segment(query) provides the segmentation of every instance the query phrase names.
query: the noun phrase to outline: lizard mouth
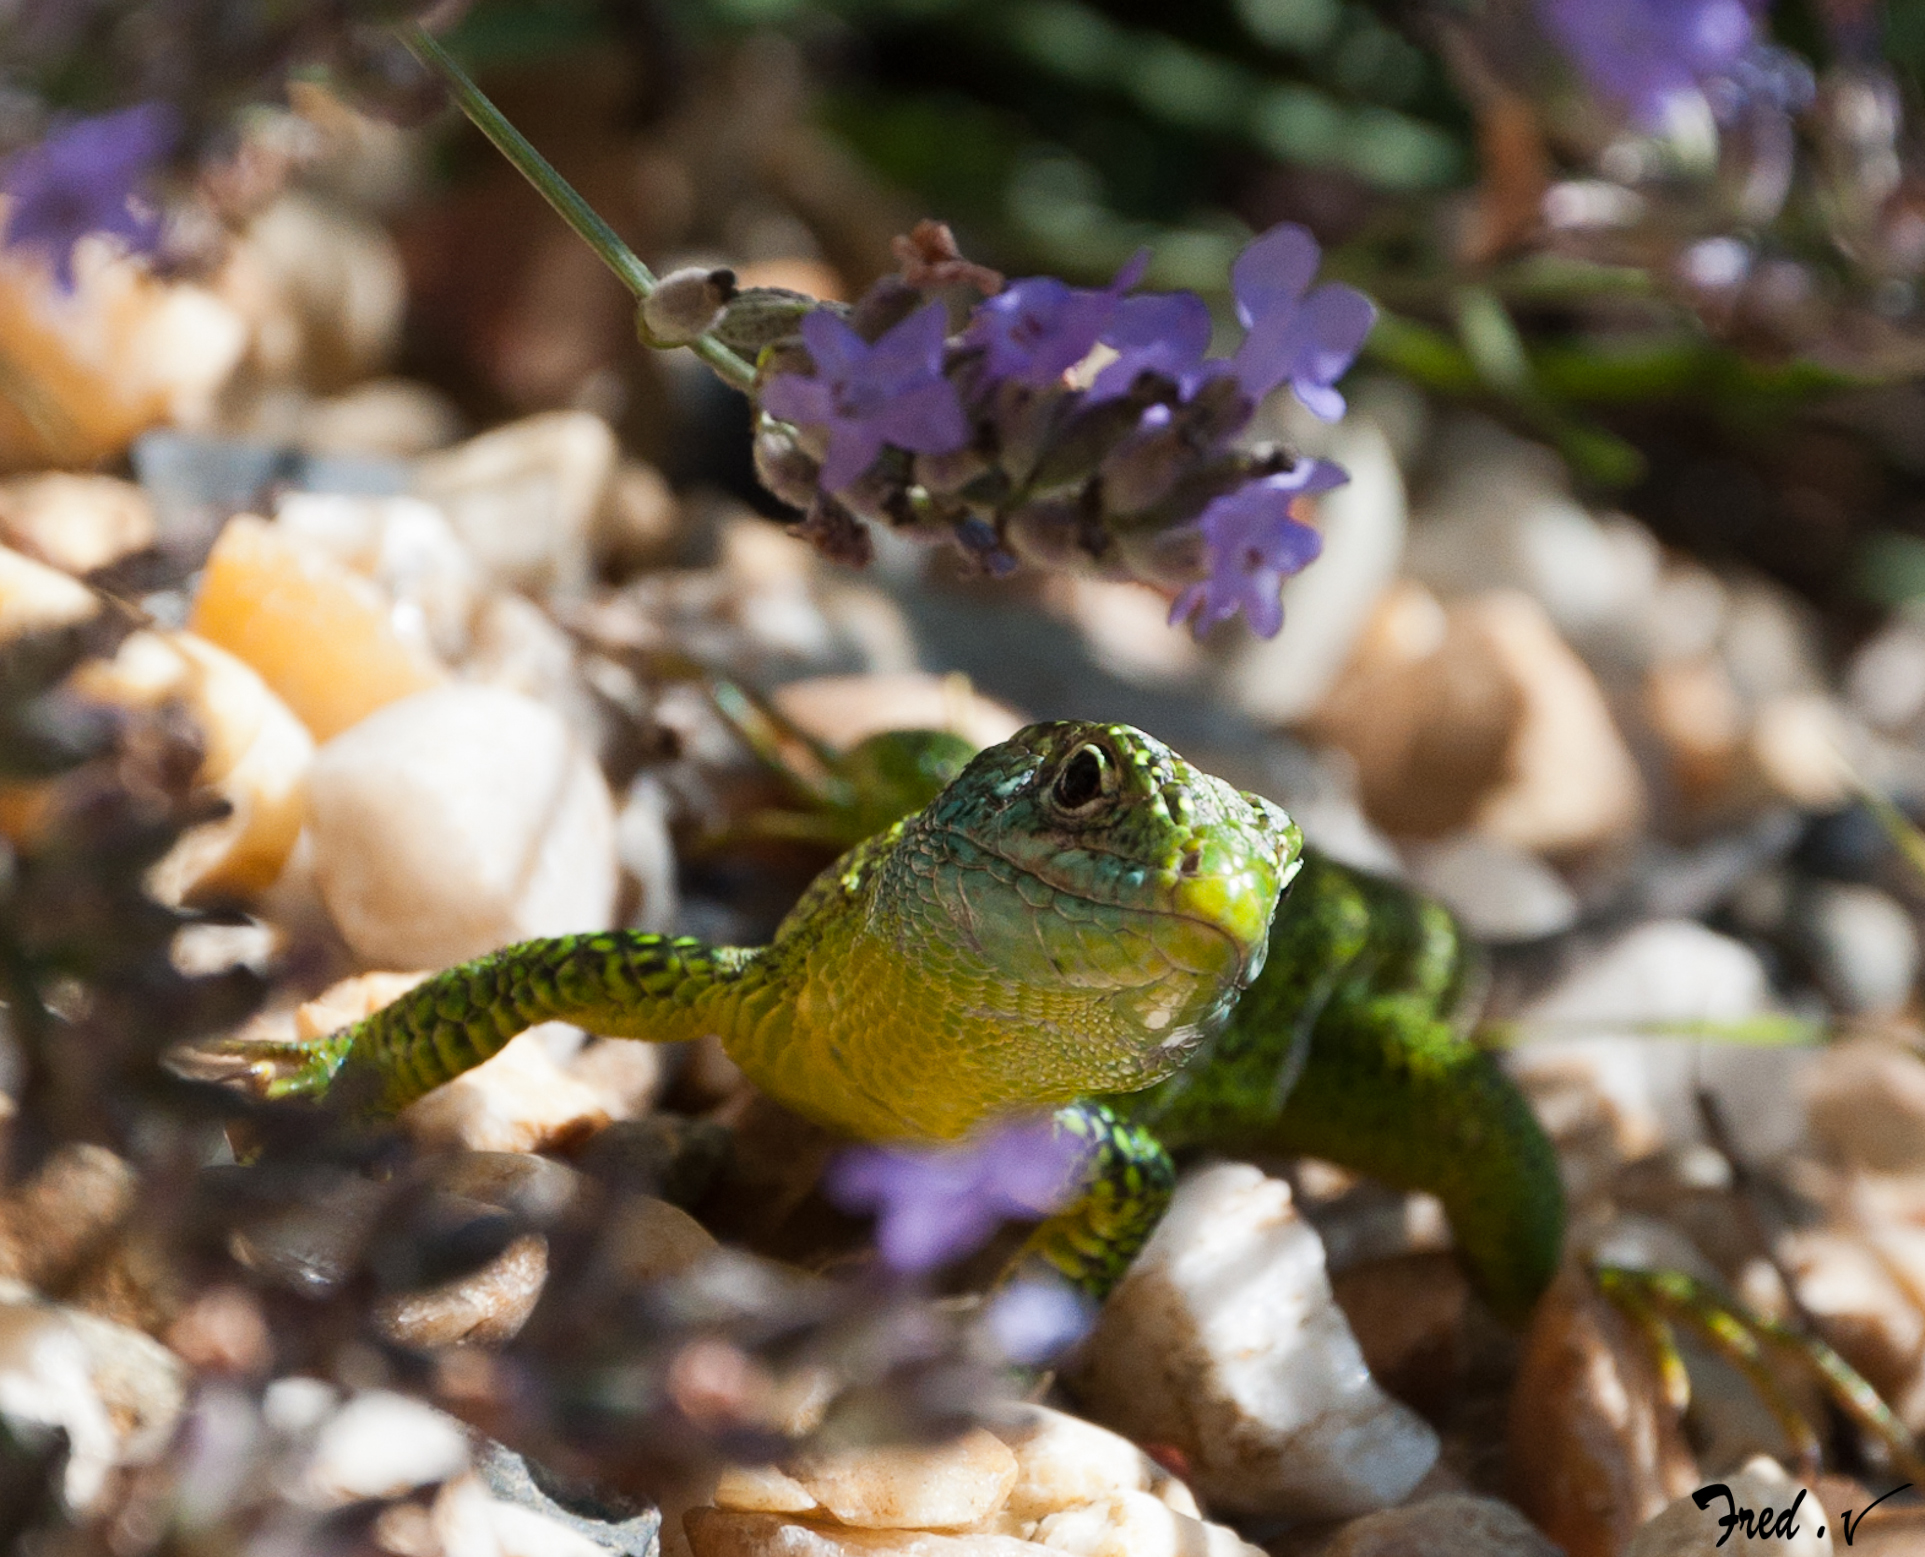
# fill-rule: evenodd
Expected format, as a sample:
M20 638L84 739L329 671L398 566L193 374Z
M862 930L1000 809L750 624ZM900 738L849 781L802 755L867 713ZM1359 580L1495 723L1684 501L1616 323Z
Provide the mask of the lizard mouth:
M1228 950L1234 986L1243 989L1261 972L1279 875L1272 860L1242 859L1238 869L1209 869L1212 841L1200 834L1175 849L1173 865L1122 864L1114 877L1091 874L1059 860L1017 860L988 841L970 840L1016 873L1055 894L1098 908L1152 916L1209 932ZM1093 848L1085 852L1123 863L1130 859L1123 852Z

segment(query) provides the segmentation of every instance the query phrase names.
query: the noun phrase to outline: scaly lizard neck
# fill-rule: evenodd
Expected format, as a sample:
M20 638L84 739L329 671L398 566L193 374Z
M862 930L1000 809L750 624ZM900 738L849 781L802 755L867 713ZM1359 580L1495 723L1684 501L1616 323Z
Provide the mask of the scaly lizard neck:
M1067 1104L1091 1091L1131 1091L1170 1073L1227 1013L1238 992L1239 951L1220 928L1168 909L1112 901L1070 861L1050 877L975 840L967 826L974 818L934 807L844 856L797 905L764 955L751 992L726 994L734 1019L723 1029L726 1051L764 1092L832 1128L863 1138L957 1138L997 1113Z

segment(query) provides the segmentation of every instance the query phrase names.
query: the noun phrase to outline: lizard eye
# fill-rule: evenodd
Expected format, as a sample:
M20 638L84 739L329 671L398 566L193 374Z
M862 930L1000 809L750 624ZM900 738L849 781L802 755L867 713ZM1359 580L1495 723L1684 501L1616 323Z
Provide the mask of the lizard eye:
M1106 752L1099 746L1085 743L1074 750L1060 769L1052 790L1052 798L1059 809L1069 814L1080 814L1090 810L1113 790L1115 783L1115 770Z

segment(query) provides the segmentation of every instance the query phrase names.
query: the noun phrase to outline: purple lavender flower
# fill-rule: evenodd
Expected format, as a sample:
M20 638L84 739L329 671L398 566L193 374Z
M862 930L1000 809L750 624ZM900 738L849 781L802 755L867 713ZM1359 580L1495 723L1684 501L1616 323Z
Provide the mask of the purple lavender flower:
M1710 78L1729 73L1753 47L1762 0L1538 0L1540 22L1594 91L1621 104L1641 125L1662 126L1674 101Z
M0 245L40 248L47 253L57 285L65 292L73 289L73 250L89 232L117 235L135 252L152 252L160 240L159 213L136 200L138 186L172 148L177 128L176 114L167 104L145 103L116 113L73 121L13 157L6 165L0 184L10 203Z
M1148 371L1177 382L1180 398L1187 401L1213 369L1204 365L1211 334L1211 319L1207 305L1193 292L1139 295L1121 300L1112 324L1100 339L1119 354L1095 378L1089 395L1093 401L1111 398L1127 393L1141 373ZM1219 371L1228 364L1215 364L1214 370Z
M933 303L896 324L871 345L833 312L819 308L802 319L801 333L815 365L815 375L779 374L762 390L761 405L770 414L800 426L824 429L829 444L820 479L824 490L833 493L847 488L870 467L885 444L932 454L952 452L967 442L971 433L955 389L942 372L946 322L942 305Z
M1238 317L1248 333L1231 362L1239 382L1254 402L1287 381L1298 399L1315 415L1329 422L1342 416L1346 403L1332 386L1352 364L1375 320L1375 307L1355 288L1332 282L1308 291L1321 257L1319 246L1306 228L1289 223L1277 225L1245 247L1232 267L1232 289Z
M1119 354L1096 379L1091 398L1104 399L1126 392L1142 371L1153 371L1176 382L1181 400L1190 400L1205 381L1231 373L1253 403L1287 381L1301 402L1324 420L1336 420L1344 410L1343 397L1332 387L1353 362L1376 317L1373 305L1356 289L1334 282L1309 290L1322 254L1313 236L1301 226L1285 222L1247 244L1232 268L1232 291L1245 338L1232 359L1206 359L1211 330L1207 307L1192 293L1177 293L1126 298L1118 306L1116 320L1102 340Z
M1169 619L1172 625L1188 619L1199 638L1209 625L1228 619L1241 607L1254 630L1264 637L1274 636L1283 624L1280 592L1283 581L1315 560L1321 549L1320 533L1290 516L1291 503L1296 497L1326 491L1349 480L1346 472L1330 462L1306 458L1289 471L1255 480L1208 503L1195 524L1204 539L1209 573L1204 580L1187 588L1175 601Z
M1093 1302L1065 1282L1024 1278L1012 1282L992 1296L981 1314L982 1330L1001 1357L1019 1366L1046 1366L1083 1338L1095 1319Z
M981 1246L1005 1220L1039 1218L1061 1208L1074 1193L1090 1144L1057 1126L1050 1115L1012 1121L962 1145L924 1150L862 1145L844 1150L832 1162L823 1186L832 1201L844 1211L877 1215L877 1248L890 1268L912 1274L932 1270Z
M1140 279L1149 261L1148 250L1141 250L1121 268L1107 289L1074 288L1054 277L1034 277L1016 281L975 307L964 340L983 349L989 382L1014 381L1042 389L1058 382L1066 371L1085 358L1111 324L1126 291Z

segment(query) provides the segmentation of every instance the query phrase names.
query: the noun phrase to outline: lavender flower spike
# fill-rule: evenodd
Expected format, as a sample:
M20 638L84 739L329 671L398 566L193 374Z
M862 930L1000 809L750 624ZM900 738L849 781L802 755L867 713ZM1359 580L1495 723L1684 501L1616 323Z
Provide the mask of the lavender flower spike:
M0 245L39 248L48 253L57 285L65 292L74 287L73 250L82 237L95 232L117 235L135 252L151 253L159 243L161 225L158 212L137 202L138 185L171 150L177 129L175 112L165 103L146 103L113 114L76 120L14 156L0 174L0 186L10 203Z
M1306 458L1289 471L1257 479L1208 503L1195 524L1204 539L1209 573L1203 581L1186 588L1173 605L1169 619L1172 626L1188 618L1197 637L1209 626L1243 610L1253 629L1265 638L1275 636L1282 626L1281 586L1284 580L1310 564L1321 552L1321 535L1290 516L1294 498L1325 491L1347 482L1348 474L1331 462Z
M1674 101L1712 77L1730 72L1753 48L1760 0L1537 0L1540 22L1595 92L1620 104L1646 129L1662 128Z
M1124 264L1106 290L1075 288L1054 277L1031 277L1013 283L975 307L965 335L966 342L984 350L986 374L991 383L1014 380L1041 390L1059 382L1066 371L1083 360L1108 330L1125 292L1141 278L1150 257L1146 248Z
M830 1199L844 1211L876 1214L878 1250L887 1266L906 1274L922 1274L980 1248L1005 1220L1039 1218L1062 1208L1075 1192L1090 1143L1058 1127L1050 1115L1007 1123L970 1142L923 1151L881 1146L848 1147L832 1161L824 1188Z
M1142 372L1153 372L1177 383L1180 400L1188 400L1203 381L1226 366L1220 362L1204 365L1212 330L1209 308L1196 293L1182 291L1170 293L1142 294L1121 300L1113 321L1100 339L1118 354L1095 378L1088 397L1095 402L1128 393Z
M1232 288L1238 316L1248 334L1232 360L1236 377L1254 402L1287 381L1298 399L1319 418L1331 422L1342 416L1346 404L1333 385L1350 367L1375 321L1375 308L1362 293L1342 283L1329 283L1306 292L1320 262L1320 247L1305 228L1289 223L1277 225L1245 247L1232 267Z
M764 411L801 427L820 429L828 439L820 485L831 494L847 488L868 469L886 444L930 454L953 452L968 442L970 430L955 389L942 373L947 318L941 304L931 304L899 322L871 345L834 313L819 308L802 319L801 334L815 365L815 375L780 374L773 377L760 394Z
M1212 326L1207 306L1193 293L1145 294L1122 299L1102 340L1118 354L1096 379L1089 398L1100 401L1127 392L1142 372L1152 371L1177 383L1179 399L1188 402L1205 382L1232 372L1253 404L1285 382L1314 414L1328 421L1342 416L1344 399L1332 386L1352 364L1376 317L1373 305L1356 289L1335 282L1309 290L1322 254L1314 238L1300 225L1285 223L1271 229L1246 245L1232 268L1232 290L1246 337L1233 359L1206 358Z

